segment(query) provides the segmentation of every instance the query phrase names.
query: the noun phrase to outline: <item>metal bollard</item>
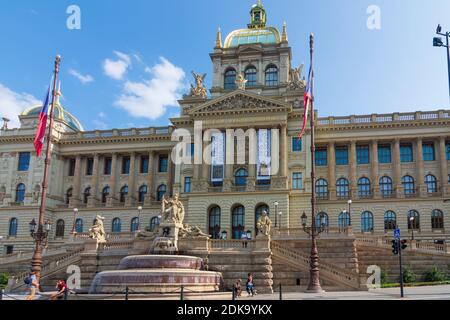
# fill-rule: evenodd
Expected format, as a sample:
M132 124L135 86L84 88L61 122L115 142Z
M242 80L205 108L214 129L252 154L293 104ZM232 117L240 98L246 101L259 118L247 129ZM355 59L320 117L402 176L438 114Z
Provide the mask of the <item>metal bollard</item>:
M232 301L235 301L236 300L235 291L233 288L232 293Z
M184 299L184 286L181 286L180 296L180 300L183 301Z
M126 286L125 296L125 300L128 301L129 299L129 288L130 287Z
M69 289L67 287L64 292L64 300L68 300Z
M282 297L282 285L280 282L279 287L279 300L282 301L283 300Z

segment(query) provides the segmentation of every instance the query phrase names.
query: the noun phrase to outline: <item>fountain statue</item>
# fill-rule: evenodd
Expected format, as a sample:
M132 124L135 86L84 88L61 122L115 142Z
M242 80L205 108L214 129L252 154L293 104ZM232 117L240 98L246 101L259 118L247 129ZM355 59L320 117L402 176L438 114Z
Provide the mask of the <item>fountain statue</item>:
M257 224L257 228L259 232L258 236L259 235L267 237L270 236L271 229L271 225L272 223L268 215L268 212L264 210L261 216L258 220Z
M104 224L103 222L105 218L99 215L97 215L94 224L89 230L89 237L97 241L97 244L105 244L106 242L106 234L104 228Z

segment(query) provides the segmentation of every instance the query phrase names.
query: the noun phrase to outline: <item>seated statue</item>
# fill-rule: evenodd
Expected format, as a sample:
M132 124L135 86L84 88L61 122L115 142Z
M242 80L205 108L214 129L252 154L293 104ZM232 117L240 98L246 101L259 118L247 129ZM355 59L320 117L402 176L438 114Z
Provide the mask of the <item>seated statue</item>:
M211 236L206 234L197 226L191 226L188 224L184 224L182 229L180 229L179 234L180 237L185 238L210 238Z
M257 226L259 233L265 236L269 236L271 231L271 225L272 223L268 215L267 211L263 211L263 212L262 216L258 219Z
M106 243L106 234L104 228L104 224L103 222L105 218L99 215L97 215L94 224L89 230L89 238L97 240L97 243L102 244Z
M140 239L147 239L152 240L156 238L158 236L159 232L159 226L152 231L148 228L144 231L139 231L137 235L137 238Z

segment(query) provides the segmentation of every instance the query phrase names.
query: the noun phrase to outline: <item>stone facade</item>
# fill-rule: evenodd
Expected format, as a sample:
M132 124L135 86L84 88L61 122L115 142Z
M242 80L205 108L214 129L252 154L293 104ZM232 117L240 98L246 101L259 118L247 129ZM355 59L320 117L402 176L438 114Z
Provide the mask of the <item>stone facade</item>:
M229 239L249 230L255 237L256 211L267 207L273 222L275 213L282 228L299 228L301 213L310 211L311 182L310 126L298 146L295 140L302 128L304 83L300 76L302 68L294 68L285 25L281 36L276 28L266 28L264 23L255 22L253 17L249 28L232 32L222 46L222 35L218 33L215 47L210 56L213 64L211 96L207 98L186 95L180 102L181 114L169 127L136 129L83 131L81 125L73 126L64 119L57 119L49 180L50 184L46 216L54 222L49 244L56 245L69 236L77 219L82 219L77 230L85 233L98 213L105 217L106 232L129 232L134 230L133 219L140 216L142 228L154 224L160 212L159 198L164 192L171 194L179 193L186 208L186 222L216 236L226 230ZM344 222L339 216L351 198L351 221L355 232L385 233L385 213L392 210L398 224L405 234L408 229L407 213L414 209L421 217L415 232L418 238L445 239L450 235L446 227L449 204L442 201L450 196L449 178L450 140L450 111L439 110L431 112L418 112L317 118L316 143L321 156L317 168L317 178L326 181L326 187L319 188L318 213L327 213L329 227L337 227ZM21 129L0 130L0 254L33 248L27 224L38 216L39 194L44 165L43 158L36 158L33 143L37 120L31 111L20 116ZM246 131L268 129L271 133L271 145L280 144L278 154L272 150L272 161L278 161L279 170L272 172L269 181L258 181L257 165L251 163L248 155L244 157L244 163L224 166L222 180L215 184L211 183L211 166L206 164L175 164L172 160L176 143L171 135L182 128L193 135L199 122L202 129L192 142L196 150L202 145L206 147L211 143L203 141L208 129L217 129L225 134L229 129ZM245 90L233 88L233 80L241 72L248 80ZM414 184L402 183L402 177L413 177ZM226 143L225 155L234 150L231 143ZM244 183L235 176L239 172L245 172ZM358 182L365 177L370 181L370 186ZM248 32L259 32L254 39L247 36ZM30 161L23 166L24 157L30 154ZM73 208L80 209L74 219ZM20 184L26 188L21 196ZM142 205L143 209L139 214L137 207ZM437 218L442 212L443 222Z

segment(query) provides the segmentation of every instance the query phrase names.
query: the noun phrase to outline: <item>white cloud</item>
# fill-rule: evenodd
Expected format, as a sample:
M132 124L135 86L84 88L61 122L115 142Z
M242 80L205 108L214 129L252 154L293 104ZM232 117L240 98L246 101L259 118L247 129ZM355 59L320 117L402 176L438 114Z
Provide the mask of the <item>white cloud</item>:
M115 101L115 105L125 110L134 117L143 117L151 120L155 120L165 114L167 107L176 105L178 100L181 96L180 92L184 87L183 81L185 74L181 68L177 67L162 56L160 62L151 68L145 70L151 74L151 79L140 82L133 82L127 81L124 86L122 95Z
M94 78L90 75L83 75L78 71L74 69L70 69L69 72L69 74L73 76L79 80L82 84L86 84L90 83L94 81Z
M122 53L118 51L114 51L114 53L118 58L118 60L106 59L104 60L103 65L104 73L111 78L117 80L122 80L126 72L131 65L131 61L130 57L126 54Z
M108 124L102 121L98 120L93 120L92 122L95 127L95 129L102 130L107 130L108 128Z
M40 101L33 96L27 93L17 93L0 83L0 118L5 117L12 121L8 125L9 128L16 128L20 126L18 116L22 112L27 108L32 106L41 104L42 106L42 101Z
M103 119L106 118L106 114L104 112L100 112L98 115L98 117Z

